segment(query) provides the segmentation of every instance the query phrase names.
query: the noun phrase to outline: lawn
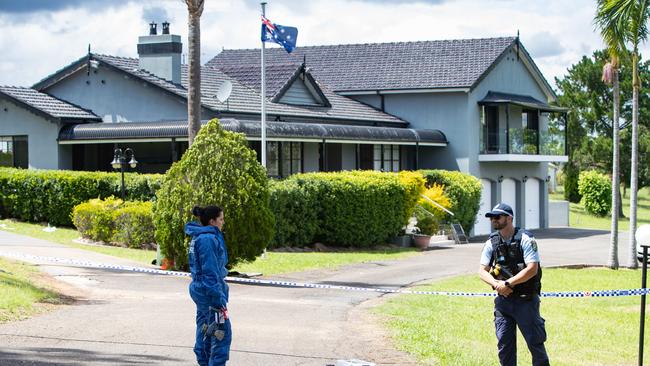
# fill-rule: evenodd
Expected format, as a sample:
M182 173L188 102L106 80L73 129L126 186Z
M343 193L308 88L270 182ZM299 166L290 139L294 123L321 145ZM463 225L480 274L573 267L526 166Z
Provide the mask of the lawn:
M60 303L60 298L56 293L46 288L37 270L32 266L15 262L8 261L0 258L0 323L22 319L39 312L45 309L38 304L51 303Z
M24 235L57 243L76 248L100 253L131 260L144 264L151 264L152 260L156 259L156 252L152 250L144 250L118 247L113 246L85 244L73 241L81 237L77 230L69 228L61 228L57 227L55 231L51 232L42 231L47 225L29 223L8 219L0 220L0 230L4 230L12 233Z
M281 252L268 252L265 256L259 257L254 261L237 265L232 270L244 273L260 273L268 275L317 269L335 269L343 265L364 262L400 259L418 254L415 248L396 248L375 251L337 252L328 252L324 253L316 252L291 253ZM81 235L75 230L70 228L58 228L53 232L42 231L46 226L39 224L28 223L5 219L0 221L0 229L14 233L51 241L71 247L87 250L135 261L144 264L150 264L156 257L156 251L125 248L112 246L83 244L75 242Z
M415 356L423 365L494 365L498 363L493 321L493 298L450 297L419 295L401 295L390 299L374 310L384 319L384 323L399 348ZM637 361L640 298L636 296L626 297L596 298L542 298L541 314L546 320L548 339L546 345L552 365L635 365ZM543 291L574 291L637 288L641 287L641 273L637 270L612 270L600 268L586 269L544 269ZM418 287L418 290L485 292L490 289L475 275L467 275L437 282L431 285ZM518 365L531 364L530 355L520 334L518 340ZM645 363L650 362L650 356L646 350L644 357Z
M586 212L582 204L570 203L569 227L610 230L611 228L611 216L601 217L592 216ZM650 188L645 188L639 191L637 206L637 227L644 224L650 224ZM629 231L629 189L626 197L622 197L623 212L626 217L619 220L619 230L624 231ZM553 200L564 200L563 191L558 189L558 192L549 194L549 198Z

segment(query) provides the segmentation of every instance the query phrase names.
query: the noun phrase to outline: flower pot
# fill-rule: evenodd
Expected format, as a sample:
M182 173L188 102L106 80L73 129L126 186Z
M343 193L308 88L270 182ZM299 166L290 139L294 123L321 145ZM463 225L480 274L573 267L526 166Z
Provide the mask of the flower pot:
M424 249L428 248L431 237L430 235L416 234L414 234L413 237L414 242L416 247L420 249Z

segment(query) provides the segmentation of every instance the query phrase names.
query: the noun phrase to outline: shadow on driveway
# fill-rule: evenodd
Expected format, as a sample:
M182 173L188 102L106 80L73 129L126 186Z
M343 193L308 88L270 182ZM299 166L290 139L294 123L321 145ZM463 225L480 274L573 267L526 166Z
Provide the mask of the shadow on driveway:
M186 361L181 359L153 355L149 354L145 355L139 354L123 354L96 352L80 349L42 348L26 348L18 350L0 350L0 365L4 366L17 365L44 366L56 365L75 366L99 363L118 365L147 365L160 363L164 362L170 364L180 364Z
M607 234L610 232L608 230L586 229L581 229L565 227L558 227L556 228L551 228L531 230L537 239L575 239ZM489 237L485 235L472 237L470 241L472 243L484 243Z

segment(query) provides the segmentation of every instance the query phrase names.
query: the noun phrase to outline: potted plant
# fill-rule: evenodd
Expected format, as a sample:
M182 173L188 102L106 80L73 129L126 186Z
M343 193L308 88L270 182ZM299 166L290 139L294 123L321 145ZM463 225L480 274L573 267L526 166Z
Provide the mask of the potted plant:
M415 212L415 216L417 220L417 229L413 235L413 239L416 247L422 249L426 249L428 246L432 235L436 233L439 225L438 219L433 215L431 213L420 207L418 207Z

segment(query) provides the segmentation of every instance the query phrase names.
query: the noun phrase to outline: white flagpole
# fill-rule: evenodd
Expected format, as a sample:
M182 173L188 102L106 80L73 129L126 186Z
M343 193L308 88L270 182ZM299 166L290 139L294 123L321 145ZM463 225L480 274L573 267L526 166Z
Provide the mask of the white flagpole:
M265 62L264 57L265 47L265 43L266 42L262 41L261 52L261 159L262 165L265 169L267 165L266 152L266 118L265 95ZM266 17L265 16L265 8L266 2L261 2L262 16Z

